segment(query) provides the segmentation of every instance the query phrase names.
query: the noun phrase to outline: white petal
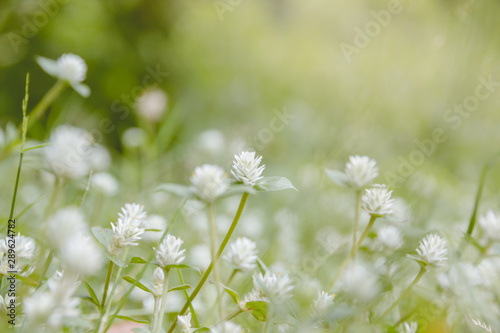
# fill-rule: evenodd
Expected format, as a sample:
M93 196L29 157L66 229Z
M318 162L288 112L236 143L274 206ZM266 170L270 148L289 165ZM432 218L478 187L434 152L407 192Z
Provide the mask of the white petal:
M57 62L54 60L39 56L35 58L37 62L44 71L48 74L52 76L57 77L58 69Z
M91 92L89 87L83 84L79 83L71 83L72 88L77 92L83 97L85 97L85 98L90 96Z

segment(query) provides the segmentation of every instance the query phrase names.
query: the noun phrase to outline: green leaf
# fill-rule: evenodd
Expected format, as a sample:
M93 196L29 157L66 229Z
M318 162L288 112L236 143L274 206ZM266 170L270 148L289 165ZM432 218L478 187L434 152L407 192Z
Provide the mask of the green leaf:
M224 193L221 197L228 197L234 195L245 193L249 193L252 194L256 193L256 190L252 186L241 184L243 183L239 183L235 184L232 184Z
M145 324L149 325L150 323L149 321L145 320L141 320L126 316L120 315L115 315L117 316L112 316L115 318L138 323Z
M17 279L23 282L28 285L34 286L38 286L39 284L38 282L26 277L22 276L18 274L14 274L16 278Z
M207 327L200 327L202 328L198 328L193 331L195 332L210 332L210 329Z
M165 266L165 269L177 268L182 269L188 268L197 271L200 275L201 273L201 272L199 268L195 266L191 265L181 264L177 264L175 265L169 265Z
M103 227L96 226L91 229L93 234L97 240L99 245L105 250L105 255L115 264L123 268L127 267L128 265L124 260L109 253L109 250L111 246L113 237L113 231L109 228L104 229Z
M100 309L101 309L101 307L98 299L93 289L90 284L86 281L85 280L83 281L86 288L89 293L91 299L96 306Z
M130 262L131 263L143 264L147 264L150 263L150 262L140 257L133 257Z
M257 260L257 264L260 271L263 275L269 271L269 270L262 260L259 257Z
M179 290L183 290L191 288L191 286L187 284L182 284L184 285L180 285L172 288L167 291L170 292Z
M408 258L415 261L420 265L423 267L425 267L429 265L427 262L418 257L416 257L412 255L407 254L407 258Z
M246 307L246 311L249 311L253 317L260 321L266 321L267 315L267 302L263 301L255 301L251 302L247 302L245 306Z
M348 178L346 174L340 171L328 169L325 169L327 176L334 182L339 185L343 187L349 187L349 183Z
M87 301L95 305L100 309L100 304L97 304L91 297L87 296L77 296L83 300Z
M159 229L146 229L143 231L156 232L160 232L164 230Z
M218 283L218 285L224 289L238 306L240 305L240 297L238 293L230 288L226 286L221 283ZM214 284L216 283L214 282L210 282Z
M148 288L140 282L132 277L128 276L124 276L123 279L128 282L145 291L152 294L154 293Z
M154 191L164 191L175 195L181 197L189 198L194 197L195 194L192 188L188 186L184 185L177 184L171 183L163 183L165 184L161 184L157 187L156 187Z
M259 181L255 186L254 188L258 191L276 191L288 189L292 189L297 190L287 178L281 177L265 177Z

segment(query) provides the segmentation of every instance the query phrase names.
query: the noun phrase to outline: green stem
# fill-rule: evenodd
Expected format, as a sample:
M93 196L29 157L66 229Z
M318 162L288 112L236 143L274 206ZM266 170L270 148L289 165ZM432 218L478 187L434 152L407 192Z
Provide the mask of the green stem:
M161 333L162 328L162 324L164 316L166 302L167 298L169 281L170 269L166 269L163 290L163 294L161 299L160 310L158 314L158 320L156 326L155 324L156 329L151 333Z
M101 312L104 308L105 304L110 281L114 265L113 261L110 260L109 263L107 273L103 294L101 305Z
M28 125L28 129L30 128L34 121L35 121L42 117L46 110L55 100L59 96L66 86L66 81L58 80L52 87L43 97L40 101L30 113L31 121Z
M215 282L215 286L217 291L216 303L215 305L219 311L219 320L223 320L224 316L222 302L221 291L219 287L220 285L220 281L218 265L217 260L215 259L217 248L217 238L216 221L216 217L214 203L209 203L209 220L211 235L211 246L212 262L214 262L213 273L214 278Z
M361 204L361 194L362 194L361 190L357 190L355 196L356 196L355 207L355 212L354 227L353 231L352 254L353 261L357 260L356 259L357 249L357 236L359 225L360 206Z
M225 320L225 321L229 321L238 315L244 312L243 311L243 310L240 309L238 310L232 314L228 316Z
M248 193L243 193L238 209L231 225L223 241L220 246L218 251L215 257L215 262L217 261L224 250L232 235L237 225L240 218L249 195ZM200 281L190 296L189 301L184 304L183 308L179 311L178 315L183 315L186 311L188 307L189 302L192 302L196 297L206 281L208 277L212 271L214 264L214 260L213 260L203 275ZM169 329L168 333L172 333L177 325L177 320L174 320Z
M477 191L475 200L472 214L467 231L468 236L472 235L472 233L474 229L476 221L478 208L479 204L482 194L487 174L489 169L489 165L485 165L482 170L482 171L480 175L479 183Z
M158 317L160 312L161 302L161 297L155 296L154 297L154 308L153 319L151 325L151 332L156 332L158 324Z
M402 299L406 297L412 289L419 281L426 271L426 267L421 267L420 271L419 272L412 282L396 301L375 321L377 322L381 320L387 315L400 303Z
M371 229L375 222L378 217L379 216L371 215L369 222L360 238L359 239L356 245L350 252L341 265L339 269L334 277L330 283L328 288L327 291L330 291L337 280L340 276L342 272L345 268L353 255L354 249L358 249L359 248Z
M199 321L198 321L196 313L192 304L189 300L189 296L186 290L184 289L183 291L186 299L189 305L189 308L192 315L193 322L195 326L195 328L199 328ZM178 267L177 269L178 275L180 284L183 285L184 283L184 282L181 271Z

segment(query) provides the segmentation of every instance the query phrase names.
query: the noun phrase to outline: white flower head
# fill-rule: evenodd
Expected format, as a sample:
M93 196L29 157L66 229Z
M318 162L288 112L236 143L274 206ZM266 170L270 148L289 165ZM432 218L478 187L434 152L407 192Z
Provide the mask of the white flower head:
M345 168L345 173L352 188L358 190L370 184L378 175L378 169L376 163L376 161L366 156L354 155L356 156L350 156Z
M206 164L195 168L194 172L190 179L193 186L199 198L208 202L213 202L227 190L229 186L229 184L223 169L216 165Z
M218 154L224 151L226 146L226 140L223 134L218 130L214 129L210 129L201 133L198 138L198 145L201 150L208 152L212 154Z
M91 135L86 131L80 128L67 125L61 125L54 130L50 137L48 146L44 148L44 152L47 163L54 173L62 178L76 179L86 175L90 172L91 167L90 160L90 156L93 150Z
M284 302L292 296L291 292L294 288L291 281L287 274L283 275L269 272L266 272L266 274L259 273L253 276L253 282L254 288L258 295L267 298L273 302L278 303Z
M336 295L331 295L326 292L322 291L320 291L317 297L314 301L312 307L314 312L319 315L324 313L327 308L333 303L335 296Z
M418 328L418 326L417 322L406 322L402 324L401 323L399 330L402 333L416 333Z
M84 60L79 56L71 53L67 53L60 56L56 61L42 57L37 57L37 61L41 68L47 73L52 76L69 83L78 93L84 97L88 97L90 94L90 89L85 85L81 83L85 80L87 72L87 66Z
M185 249L180 250L181 245L184 244L182 240L174 236L169 234L165 238L156 251L156 259L160 267L164 268L169 265L173 265L180 264L185 259L184 255Z
M338 281L338 290L345 294L350 298L362 302L370 301L378 295L380 290L380 284L377 276L362 265L356 264L355 266L349 267L343 272Z
M243 272L249 272L253 270L256 266L257 258L258 260L256 243L244 237L239 237L235 242L231 244L229 250L222 258L231 266Z
M118 212L118 216L123 219L126 218L131 218L137 220L138 220L142 223L147 218L147 214L145 210L144 209L144 205L142 205L134 203L126 203L121 209L122 212Z
M83 232L87 229L85 217L81 210L75 207L66 207L57 211L47 219L48 234L52 240L52 244L59 248L63 247L65 244L67 239L79 232Z
M485 215L480 217L478 221L481 227L484 231L485 236L488 240L495 241L500 240L500 217L495 215L495 213L490 209Z
M163 91L158 89L152 90L146 90L136 101L136 108L139 115L145 119L152 122L158 122L162 117L167 108L167 104L168 100L167 95Z
M186 315L178 316L177 318L177 322L181 330L181 333L192 333L195 331L194 330L191 326L191 313L189 313Z
M154 276L153 286L152 290L155 297L161 297L163 294L163 286L165 277L163 269L159 267L157 267L154 271L153 278Z
M15 250L16 258L24 258L30 260L34 257L36 246L34 239L30 237L22 236L19 232L14 238L8 237L0 241L0 252L4 254L8 254L8 250L12 248L9 246L14 246L13 249Z
M117 194L119 188L119 184L115 177L114 177L109 173L105 172L101 172L92 175L91 184L96 190L106 196L111 197Z
M420 257L420 259L429 265L435 267L440 267L444 266L447 259L447 242L435 234L428 234L420 243L419 247L416 250Z
M396 226L387 225L380 228L377 235L376 242L376 248L382 251L392 252L397 250L403 246L403 237L401 232Z
M82 233L78 233L65 240L65 244L61 249L61 258L66 268L71 271L85 276L88 275L94 275L101 269L104 263L104 259L99 248L93 239L89 236Z
M365 190L365 193L362 198L362 208L366 211L371 215L382 217L388 215L392 213L392 205L394 201L391 197L392 192L385 187L381 185L376 185L376 187L370 188Z
M240 333L244 332L243 328L240 326L231 322L225 321L227 322L220 323L210 329L210 333Z
M242 182L246 185L254 186L259 180L263 178L261 175L265 168L265 164L259 167L263 156L255 156L255 152L251 152L243 151L239 155L235 155L231 172L235 178L238 182Z
M113 232L113 238L110 250L110 253L117 255L122 247L137 246L140 239L145 230L141 228L141 220L130 216L125 216L123 217L119 217L116 226L113 222L111 224Z

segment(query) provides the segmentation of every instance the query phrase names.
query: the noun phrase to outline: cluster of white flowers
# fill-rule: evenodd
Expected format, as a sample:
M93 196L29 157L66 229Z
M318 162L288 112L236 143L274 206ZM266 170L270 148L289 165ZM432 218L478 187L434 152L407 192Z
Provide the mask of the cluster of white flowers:
M262 160L262 156L255 157L255 152L250 152L244 151L239 154L234 156L234 160L231 172L237 181L252 186L256 185L259 180L263 178L262 173L265 169L265 165L259 166Z
M366 189L364 194L362 198L362 208L371 215L378 216L384 216L388 215L392 213L392 205L395 199L391 199L392 192L382 185L376 185L372 188Z
M186 249L180 250L181 245L184 244L182 240L174 236L169 234L165 238L156 251L156 259L160 267L164 268L169 265L174 265L181 264L185 258L184 253Z
M258 258L257 255L257 248L255 243L247 238L243 237L239 237L235 242L231 244L227 253L222 257L230 266L243 272L249 272L256 268L257 264L256 263Z
M442 238L435 234L428 234L420 243L419 247L416 250L420 257L420 259L430 266L436 267L440 267L444 266L447 259L447 243Z
M125 247L136 246L138 245L137 241L141 240L141 236L145 230L141 227L147 216L147 214L144 210L144 206L134 203L127 203L120 209L123 211L118 213L118 219L116 224L110 223L113 231L113 237L111 246L109 250L111 254L116 255L120 253L121 249Z

